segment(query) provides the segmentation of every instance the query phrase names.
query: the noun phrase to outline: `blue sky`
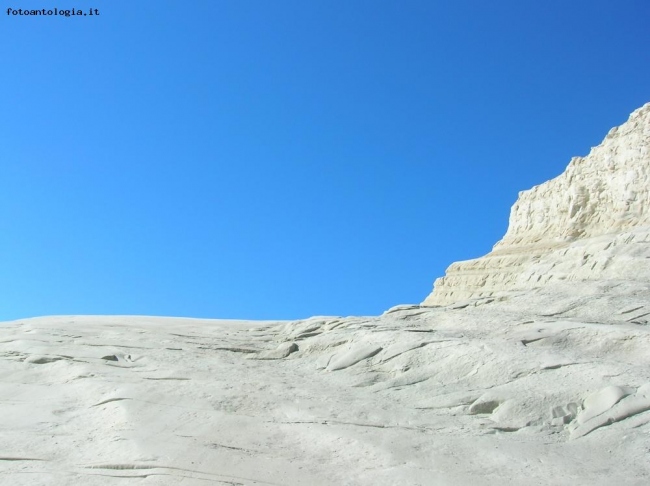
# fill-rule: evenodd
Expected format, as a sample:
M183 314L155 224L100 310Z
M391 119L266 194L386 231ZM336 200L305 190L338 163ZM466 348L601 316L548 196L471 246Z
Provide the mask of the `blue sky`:
M572 156L584 155L635 109L650 100L650 4L646 1L462 1L314 0L284 1L76 0L75 8L98 8L100 16L6 16L6 8L67 8L60 2L7 0L0 11L0 320L59 314L133 314L256 319L289 319L320 315L375 315L396 304L421 302L451 262L485 255L506 230L509 211L519 192L561 174Z

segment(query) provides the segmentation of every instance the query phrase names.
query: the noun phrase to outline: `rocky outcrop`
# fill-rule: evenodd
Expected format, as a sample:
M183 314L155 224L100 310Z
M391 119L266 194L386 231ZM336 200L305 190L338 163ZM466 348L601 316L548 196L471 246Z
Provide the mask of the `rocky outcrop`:
M465 300L491 298L506 295L514 291L527 290L545 285L555 280L650 279L650 107L649 103L631 114L627 122L609 132L602 143L584 157L575 157L560 176L521 193L511 210L508 229L503 239L494 246L493 251L481 258L454 263L447 269L445 277L436 280L433 292L424 300L423 305L446 305Z

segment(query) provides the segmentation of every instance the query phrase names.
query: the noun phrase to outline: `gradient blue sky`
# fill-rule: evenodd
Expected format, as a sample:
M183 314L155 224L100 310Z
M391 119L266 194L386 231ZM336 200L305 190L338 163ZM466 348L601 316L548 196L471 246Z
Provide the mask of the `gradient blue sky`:
M650 1L468 1L308 0L286 1L77 0L73 2L4 0L0 16L0 320L57 314L138 314L224 318L283 319L323 315L374 315L396 304L421 302L451 262L485 255L506 230L509 211L519 192L560 174L573 156L582 155L650 98ZM6 8L72 7L100 9L99 17L7 17Z

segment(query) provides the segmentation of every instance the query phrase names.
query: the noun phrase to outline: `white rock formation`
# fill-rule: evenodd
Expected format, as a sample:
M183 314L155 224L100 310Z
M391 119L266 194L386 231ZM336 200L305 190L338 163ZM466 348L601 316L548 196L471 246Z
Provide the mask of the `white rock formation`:
M410 485L650 485L650 267L646 206L648 198L648 105L583 160L573 162L565 174L522 195L512 214L509 232L488 257L458 264L435 293L434 302L450 303L461 295L472 299L445 306L398 306L377 317L318 317L292 322L251 322L121 316L57 316L0 323L0 485L96 486L231 485L321 486Z
M498 297L510 292L536 288L557 280L650 279L650 261L643 251L650 240L650 103L633 112L626 123L610 131L600 145L592 149L587 157L574 157L563 174L530 190L521 192L511 211L507 233L485 257L453 263L447 270L445 277L436 280L433 292L423 301L424 305L446 305L470 299Z

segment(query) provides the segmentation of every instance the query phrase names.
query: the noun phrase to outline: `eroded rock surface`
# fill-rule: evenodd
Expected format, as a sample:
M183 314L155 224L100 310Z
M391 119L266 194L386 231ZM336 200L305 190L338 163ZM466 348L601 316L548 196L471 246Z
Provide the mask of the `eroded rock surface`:
M378 317L319 317L293 322L239 322L132 317L55 317L23 320L0 325L0 483L16 485L192 485L215 484L262 485L432 485L465 484L641 485L650 483L650 326L629 322L630 317L650 311L650 284L622 282L585 282L577 289L564 282L488 304L426 308L401 306Z
M487 257L453 265L424 305L400 305L377 317L319 317L289 322L256 322L114 316L66 316L25 319L0 325L0 483L15 485L88 486L123 485L398 485L650 485L650 236L648 216L648 141L650 105L644 106L584 159L575 159L563 175L522 194L511 214L509 232Z
M448 305L458 301L501 296L511 292L537 288L554 281L604 280L613 278L648 279L650 275L649 243L650 233L650 103L632 113L627 122L609 132L603 142L584 157L574 157L563 174L520 194L511 211L507 233L494 247L492 252L481 258L453 263L448 269L445 276L436 280L433 292L423 301L424 305Z

